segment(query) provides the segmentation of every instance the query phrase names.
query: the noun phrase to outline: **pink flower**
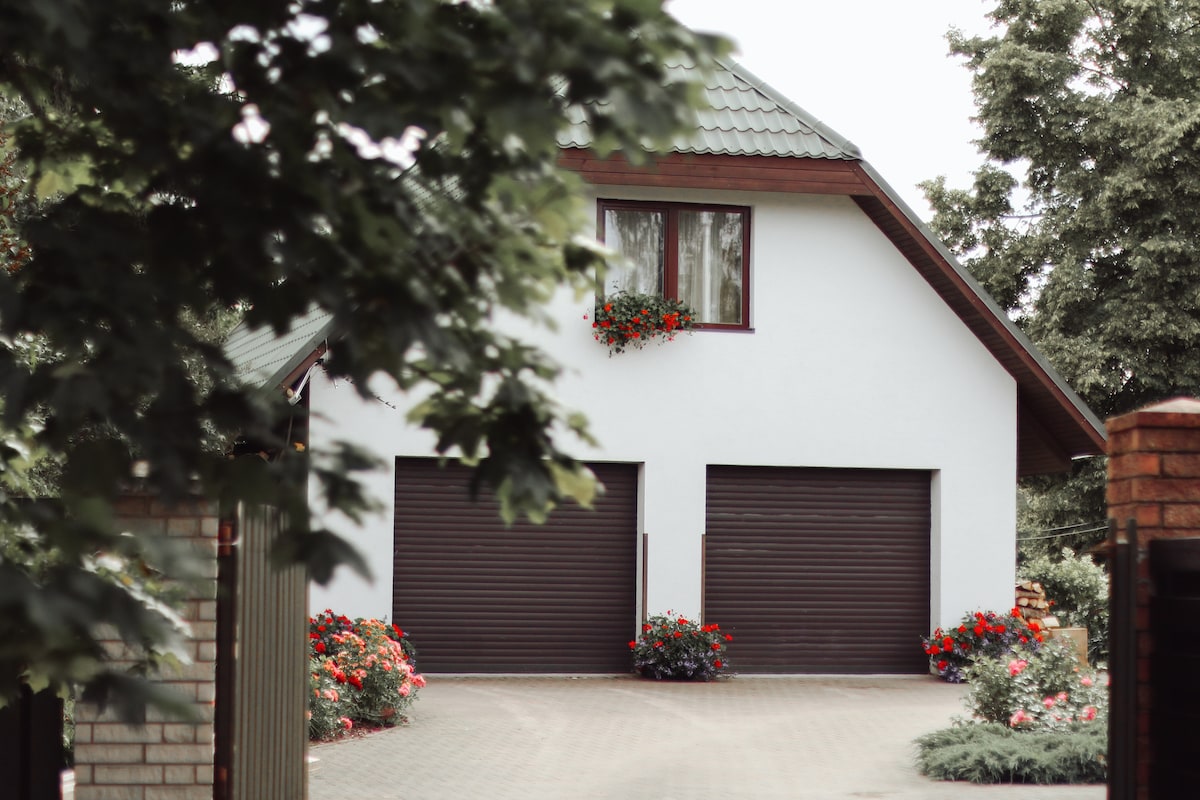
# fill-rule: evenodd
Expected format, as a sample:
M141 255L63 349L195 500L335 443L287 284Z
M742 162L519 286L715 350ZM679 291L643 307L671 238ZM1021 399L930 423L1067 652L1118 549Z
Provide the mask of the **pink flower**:
M1032 721L1032 717L1030 717L1024 709L1018 709L1010 718L1010 727L1016 727L1023 723Z
M1027 661L1019 659L1014 660L1009 662L1008 669L1010 676L1015 676L1021 673L1028 665Z
M1059 692L1055 697L1056 701L1060 703L1065 703L1068 699L1068 693L1064 691L1065 692Z
M1080 683L1084 686L1089 687L1093 685L1093 680L1090 676L1085 676L1080 679Z
M347 732L353 728L353 722L349 718L345 717L340 717L339 721Z
M398 691L401 696L407 696L411 692L411 688L408 683L404 683L399 687Z
M413 684L420 688L424 687L426 684L426 679L421 675L417 674L412 676L412 680Z
M1095 706L1087 706L1082 709L1079 716L1081 721L1092 721L1096 718L1097 710Z
M1046 709L1051 709L1055 704L1055 697L1045 697L1042 702Z

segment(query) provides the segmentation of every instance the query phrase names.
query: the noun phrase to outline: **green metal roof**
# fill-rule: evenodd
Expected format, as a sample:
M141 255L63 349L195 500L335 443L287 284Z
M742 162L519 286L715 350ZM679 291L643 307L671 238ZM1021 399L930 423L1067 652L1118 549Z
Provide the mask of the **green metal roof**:
M288 331L279 335L270 326L253 328L243 322L232 331L223 346L226 355L233 364L237 375L245 384L259 388L274 389L311 353L327 339L332 325L332 313L314 306L304 315L296 319Z
M862 159L858 148L743 67L730 60L721 60L714 71L702 74L694 65L681 63L668 64L668 75L677 80L702 78L707 105L697 111L697 129L676 139L670 148L673 152L724 155L797 157L852 160ZM564 147L588 148L592 141L590 129L578 114L571 126L559 136L559 144Z

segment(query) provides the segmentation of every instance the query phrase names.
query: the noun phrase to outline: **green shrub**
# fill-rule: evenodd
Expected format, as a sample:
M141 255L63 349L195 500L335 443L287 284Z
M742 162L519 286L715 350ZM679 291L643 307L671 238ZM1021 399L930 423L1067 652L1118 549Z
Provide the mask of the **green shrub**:
M645 677L657 679L711 680L728 668L727 644L733 640L733 635L722 633L718 624L701 625L669 611L664 615L656 615L647 620L638 639L629 642L635 672Z
M917 740L917 766L921 773L938 780L961 780L976 783L1022 783L1033 784L1100 783L1106 782L1107 733L1104 725L1077 726L1063 731L1017 731L998 723L959 725L929 734Z
M1053 612L1063 626L1082 626L1088 629L1088 657L1095 664L1106 662L1108 657L1108 574L1088 556L1077 554L1069 548L1063 548L1058 556L1044 555L1031 558L1018 567L1020 579L1041 583L1048 598L1054 602Z
M310 739L322 740L341 736L353 729L356 723L390 726L404 719L404 712L415 700L417 690L425 685L424 677L415 672L411 658L412 649L400 628L375 619L350 619L327 610L315 618L310 618L309 648L310 686L308 717Z
M1079 670L1078 661L1071 647L1063 642L1051 641L1036 650L1018 646L1011 655L978 658L965 672L971 687L963 702L976 719L1003 724L1021 730L1060 729L1077 725L1106 726L1108 708L1107 679Z

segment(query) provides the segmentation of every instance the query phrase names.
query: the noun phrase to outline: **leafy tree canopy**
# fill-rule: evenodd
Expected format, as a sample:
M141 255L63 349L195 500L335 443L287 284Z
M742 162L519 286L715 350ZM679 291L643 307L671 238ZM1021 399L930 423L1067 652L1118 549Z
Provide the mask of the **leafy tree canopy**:
M1200 392L1200 100L1200 4L1184 0L1000 0L990 14L999 33L969 38L951 33L951 46L974 74L973 85L983 137L979 143L986 160L970 191L950 189L941 178L924 185L936 213L933 225L993 296L1013 314L1039 347L1100 416L1115 415L1167 397ZM1026 518L1040 528L1105 518L1100 468L1081 464L1072 479L1073 490L1056 498L1042 491L1061 484L1041 479L1030 506L1045 512Z
M0 216L0 399L0 697L11 696L20 682L84 682L95 690L130 688L126 679L109 673L89 631L107 622L153 654L169 627L94 567L96 553L115 554L164 568L175 556L161 539L120 535L111 504L143 464L145 487L171 500L197 489L226 501L272 502L285 509L293 527L285 555L306 560L318 580L347 558L362 567L346 544L309 523L301 471L311 469L328 505L356 518L368 505L353 474L373 463L348 445L310 460L227 459L204 443L235 432L277 445L278 404L237 382L231 365L197 321L240 309L249 323L282 329L314 305L330 312L342 337L329 369L364 388L370 375L386 373L402 388L429 391L420 422L437 433L440 448L483 457L478 478L498 491L511 512L537 515L581 487L580 469L559 444L565 430L586 436L585 423L555 405L546 388L558 368L540 353L494 332L488 321L500 309L531 315L556 286L589 287L597 249L576 236L585 223L574 177L557 169L556 135L570 121L587 121L601 153L663 143L687 122L699 87L669 79L663 63L687 60L704 67L723 45L683 29L652 0L476 0L258 0L254 2L130 0L0 0L0 99L21 111L7 128L6 163L1 211L23 204L23 213ZM41 456L58 465L57 498L32 502L28 465Z

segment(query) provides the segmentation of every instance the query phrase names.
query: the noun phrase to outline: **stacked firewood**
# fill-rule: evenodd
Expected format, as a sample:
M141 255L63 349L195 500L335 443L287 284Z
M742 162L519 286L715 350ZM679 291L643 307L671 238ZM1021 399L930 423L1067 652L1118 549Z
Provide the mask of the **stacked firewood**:
M1025 581L1017 585L1015 590L1016 598L1016 607L1020 609L1021 615L1027 620L1042 620L1050 624L1053 619L1050 615L1050 603L1047 599L1044 588L1039 582Z

